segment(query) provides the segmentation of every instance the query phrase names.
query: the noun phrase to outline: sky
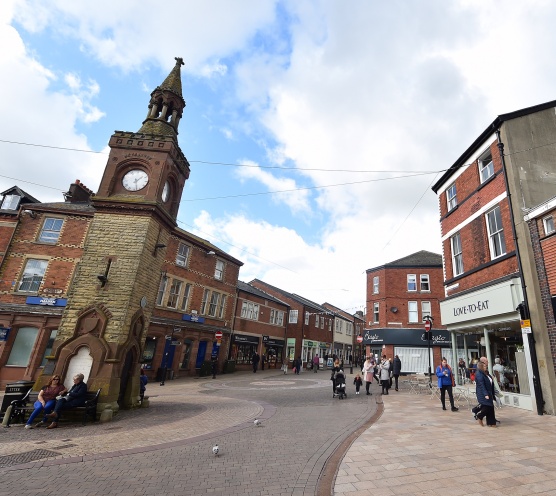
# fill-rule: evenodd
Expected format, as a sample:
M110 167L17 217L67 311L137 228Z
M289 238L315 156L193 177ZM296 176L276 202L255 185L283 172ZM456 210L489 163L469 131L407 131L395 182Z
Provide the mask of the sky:
M151 90L161 83L175 64L174 57L182 57L183 96L187 104L179 129L179 145L192 166L178 214L179 227L200 236L243 262L239 278L247 283L255 277L319 303L328 302L351 313L365 311L367 270L422 250L441 253L438 200L431 187L497 115L556 99L554 52L556 45L556 3L549 0L450 0L389 1L341 0L166 0L162 5L136 1L2 0L0 10L0 192L16 185L43 202L58 201L76 178L96 192L106 163L109 137L116 130L136 132L145 118Z

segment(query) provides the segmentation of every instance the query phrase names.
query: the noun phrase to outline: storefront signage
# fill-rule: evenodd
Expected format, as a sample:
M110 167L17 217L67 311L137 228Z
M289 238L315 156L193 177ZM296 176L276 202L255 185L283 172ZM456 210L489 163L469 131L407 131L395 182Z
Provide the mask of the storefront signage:
M7 341L9 333L11 329L12 328L0 327L0 341Z
M62 289L50 288L44 288L43 291L44 294L55 294L60 295L58 294L63 294L63 290Z
M284 340L275 339L271 338L268 336L266 336L268 338L265 342L265 336L264 335L263 337L263 343L264 343L268 346L274 346L283 347L284 345Z
M368 345L373 345L378 344L383 345L399 345L418 346L427 345L428 341L425 338L425 332L421 329L374 329L372 330L365 330L363 336L363 344ZM449 346L451 342L451 337L450 332L443 330L432 330L433 336L431 342L432 345L441 346Z
M38 297L33 296L26 297L26 304L33 305L52 306L61 307L65 307L67 303L67 299L63 298Z
M522 300L522 293L519 279L515 278L510 280L459 296L452 297L440 303L442 323L452 328L457 328L457 324L467 325L469 321L477 321L478 326L482 320L485 324L492 323L493 319L502 315L509 316L514 316L517 314L516 309L518 305Z
M186 314L182 315L182 321L187 321L199 323L204 323L205 321L204 317L201 317L197 315L192 315Z
M254 336L242 335L234 334L233 337L233 342L236 343L254 344L257 345L259 344L259 338Z

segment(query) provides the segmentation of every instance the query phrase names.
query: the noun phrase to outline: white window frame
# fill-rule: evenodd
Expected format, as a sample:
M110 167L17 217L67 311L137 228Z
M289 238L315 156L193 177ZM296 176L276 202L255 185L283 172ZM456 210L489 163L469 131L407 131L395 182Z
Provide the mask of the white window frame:
M56 244L60 236L62 227L64 222L64 219L57 218L53 217L46 217L43 223L40 234L39 233L38 241L43 243Z
M270 324L281 326L283 325L284 319L284 312L276 309L271 309L270 318Z
M157 306L162 306L164 299L164 294L165 294L168 281L168 277L164 275L162 275L160 280L156 303Z
M225 305L226 303L227 297L225 294L221 294L220 297L219 303L217 309L216 317L223 320L224 316Z
M410 292L416 292L417 290L417 279L416 274L407 274L407 291ZM410 284L413 285L414 289L410 289Z
M180 242L178 248L176 256L176 262L175 260L176 265L180 266L181 267L187 267L190 251L190 246L184 243Z
M425 322L424 316L432 316L432 312L431 303L430 301L421 301L421 308L422 322Z
M324 316L319 320L321 320L320 327L322 329L324 329L325 320Z
M457 201L457 194L456 185L457 184L453 183L447 188L446 193L447 208L448 212L452 211L458 204Z
M485 183L488 179L494 175L494 167L492 154L489 148L479 159L478 163L480 179L481 184Z
M328 322L328 331L331 332L332 330L332 319L329 319Z
M420 291L423 292L429 292L431 291L430 280L429 274L420 274Z
M506 248L504 232L500 207L499 205L485 214L485 221L487 226L487 230L489 238L489 243L491 259L496 259L506 254Z
M25 264L25 265L18 283L18 292L33 293L37 293L41 287L48 265L48 260L41 259L27 258Z
M352 335L353 327L353 323L349 322L347 322L346 327L346 335L350 336Z
M463 257L462 249L461 236L459 232L451 236L450 240L452 260L452 266L453 276L456 277L464 272Z
M379 323L379 312L380 306L378 302L374 302L373 305L373 323Z
M21 196L11 194L13 195L5 195L3 199L1 204L0 209L7 210L17 210L21 199Z
M379 292L379 276L374 276L373 279L373 294L378 294Z
M219 305L221 294L215 291L212 291L210 299L208 311L207 315L212 317L216 317L217 313L217 309L219 308Z
M166 307L176 309L178 305L180 299L180 295L183 282L177 279L172 279L168 292L168 296L166 302Z
M546 235L553 234L551 233L555 232L555 228L554 219L552 215L551 215L544 218L543 219L543 223L545 234Z
M310 314L309 312L305 312L305 325L309 325Z
M217 259L216 262L215 270L214 274L214 278L218 280L223 280L224 264L223 260Z
M201 303L200 312L201 315L204 315L207 308L207 304L209 300L210 291L207 289L206 288L203 292L203 295Z
M419 322L418 309L418 302L416 301L408 301L408 323L417 323Z
M296 309L291 309L289 312L288 319L288 323L295 324L297 324L298 320L298 310Z
M318 328L319 326L319 315L317 314L315 314L315 327Z
M242 302L241 317L250 320L258 320L259 312L259 304L247 301Z
M182 297L181 310L186 311L189 306L191 298L192 290L193 285L190 283L186 283L184 288L184 292Z

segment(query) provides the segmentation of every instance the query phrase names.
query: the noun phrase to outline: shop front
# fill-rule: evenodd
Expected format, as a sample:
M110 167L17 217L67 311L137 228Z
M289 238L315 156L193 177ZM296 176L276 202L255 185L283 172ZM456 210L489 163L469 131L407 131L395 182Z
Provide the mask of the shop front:
M262 345L263 345L262 354L265 354L267 366L270 370L270 368L279 368L282 366L284 354L284 345L285 343L283 339L278 339L271 336L263 336L263 340Z
M447 299L441 302L442 321L457 339L463 339L465 356L469 357L473 354L467 352L470 346L477 350L476 359L484 355L488 360L490 373L495 377L500 389L504 392L503 404L532 411L535 407L532 377L532 362L527 339L523 339L520 315L517 309L522 300L522 290L519 278L513 278L506 281Z
M242 369L246 369L246 366L250 366L252 362L252 357L255 352L259 352L259 347L260 337L251 335L239 334L233 334L230 349L230 359L236 361L236 367Z

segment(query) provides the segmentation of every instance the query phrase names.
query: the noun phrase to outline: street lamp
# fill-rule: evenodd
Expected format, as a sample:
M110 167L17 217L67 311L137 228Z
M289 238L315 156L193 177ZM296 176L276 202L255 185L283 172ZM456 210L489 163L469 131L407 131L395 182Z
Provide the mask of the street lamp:
M429 385L429 389L432 389L432 380L431 359L431 355L430 348L431 350L432 330L432 324L434 319L429 315L427 315L422 318L425 322L425 337L428 343L428 365Z
M165 386L165 380L167 372L168 357L170 348L170 346L173 346L173 339L174 333L182 331L180 327L174 327L170 336L165 336L166 341L170 341L165 343L165 347L163 361L162 371L162 375L161 379L160 386Z

